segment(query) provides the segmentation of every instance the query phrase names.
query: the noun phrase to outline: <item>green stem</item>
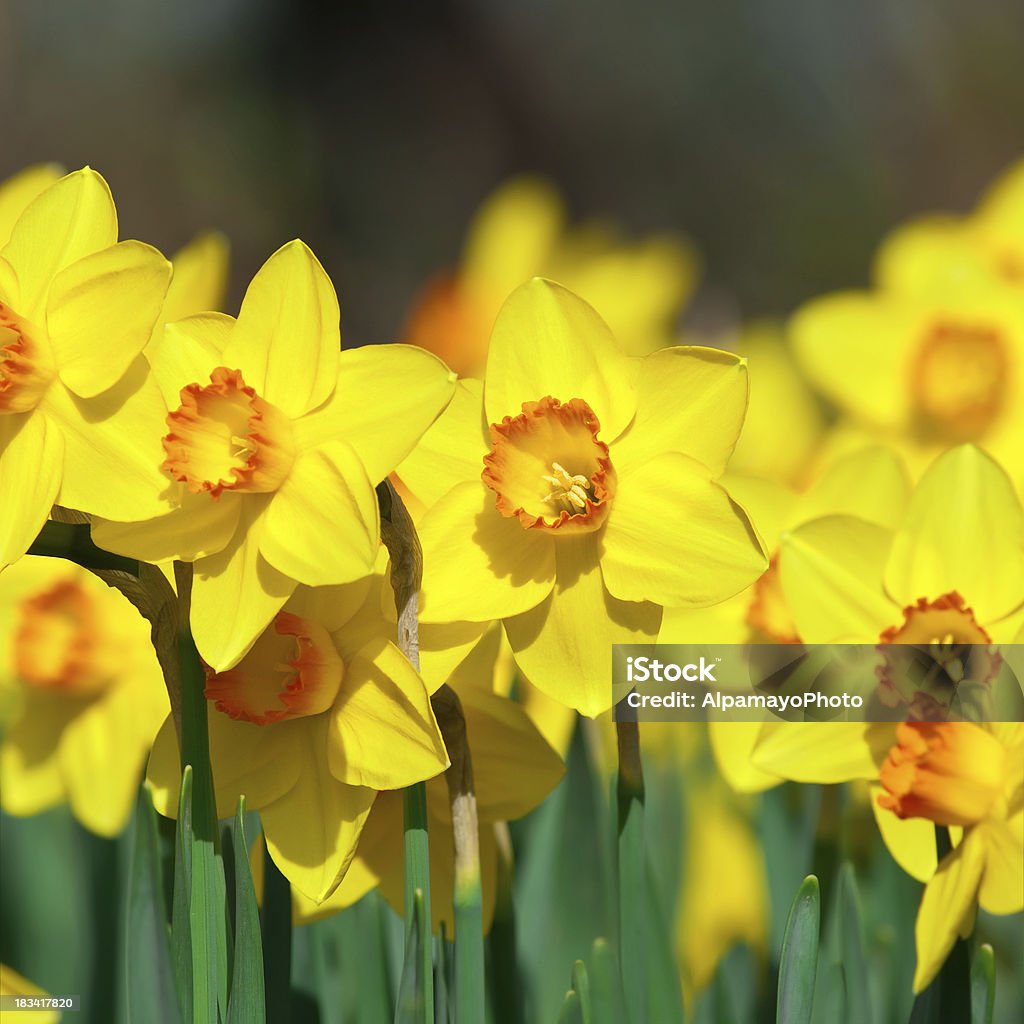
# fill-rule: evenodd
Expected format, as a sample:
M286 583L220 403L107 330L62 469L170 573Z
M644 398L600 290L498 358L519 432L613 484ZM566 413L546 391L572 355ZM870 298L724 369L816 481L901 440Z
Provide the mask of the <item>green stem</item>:
M491 987L496 1024L525 1024L525 1007L518 967L516 944L516 928L513 883L514 877L514 853L507 823L501 822L494 825L496 844L498 856L494 918L488 940Z
M27 552L33 555L64 558L93 571L120 571L135 576L139 576L139 562L100 549L92 542L89 525L85 523L63 523L50 520L45 523L40 533Z
M644 907L646 903L646 874L644 836L644 785L638 725L637 721L617 721L618 767L617 799L618 805L618 893L620 961L623 973L623 987L630 1019L635 1022L646 1022L646 980Z
M264 957L264 987L266 998L266 1019L269 1024L287 1024L290 1016L292 939L292 901L290 884L277 867L264 844L264 877L263 900L260 912L260 927Z

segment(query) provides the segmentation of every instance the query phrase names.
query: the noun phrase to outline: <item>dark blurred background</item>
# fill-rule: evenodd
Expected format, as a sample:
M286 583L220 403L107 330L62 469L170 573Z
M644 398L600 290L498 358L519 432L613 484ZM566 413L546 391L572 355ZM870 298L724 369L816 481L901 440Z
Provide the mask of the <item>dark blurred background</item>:
M340 289L345 336L351 341L395 340L412 297L430 273L456 260L465 224L479 201L508 174L533 169L557 181L577 215L609 214L632 232L669 228L690 234L705 256L705 278L749 315L784 312L813 293L866 280L870 254L884 232L901 218L932 208L967 208L990 179L1024 150L1024 5L1018 0L868 0L815 4L802 0L648 0L446 0L437 3L317 2L271 0L0 0L0 178L41 159L94 166L109 178L120 209L123 237L142 237L171 252L202 228L219 227L232 239L231 311L261 260L285 240L300 235L316 250Z

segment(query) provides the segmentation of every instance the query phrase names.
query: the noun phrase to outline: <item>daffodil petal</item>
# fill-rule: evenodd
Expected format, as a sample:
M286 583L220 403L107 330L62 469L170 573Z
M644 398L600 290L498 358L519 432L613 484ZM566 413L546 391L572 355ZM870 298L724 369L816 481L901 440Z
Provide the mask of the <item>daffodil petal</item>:
M490 621L477 622L420 623L419 642L420 673L431 693L447 682L462 663L473 651L486 631L493 625Z
M517 663L533 685L555 699L591 718L612 707L611 644L653 642L660 626L661 608L649 602L624 602L609 594L602 580L595 535L560 538L556 545L557 575L554 589L543 603L523 614L505 620L506 633Z
M202 313L168 324L156 331L146 350L152 371L168 409L175 410L181 405L181 390L191 383L209 384L213 369L223 364L223 353L235 324L234 318L220 313Z
M223 672L237 664L288 599L297 585L296 581L274 568L259 552L265 527L261 518L266 504L257 497L247 496L243 501L238 527L230 543L217 553L197 560L194 565L191 618L192 630L197 647L204 660L217 672Z
M602 439L608 442L616 438L630 422L636 406L633 379L636 365L622 353L609 329L594 309L573 293L552 282L536 278L514 290L499 313L491 337L485 384L485 404L488 421L497 424L506 416L519 416L524 402L535 402L549 395L564 403L574 398L583 398L599 418Z
M895 535L885 574L886 589L899 604L908 605L922 597L932 598L957 590L982 622L997 619L1024 603L1024 512L1007 473L981 449L965 444L941 455L921 478L911 498L901 526Z
M449 405L423 435L409 456L400 463L396 471L402 482L414 496L428 508L438 501L457 483L479 479L483 466L483 458L490 446L483 410L483 382L470 379L460 379Z
M206 494L197 495L187 494L180 507L163 516L139 522L125 523L93 519L92 536L96 545L108 551L152 563L158 563L170 560L192 561L222 550L231 540L237 528L243 499L237 494L225 493L215 502Z
M449 762L424 683L394 644L379 640L368 645L347 664L341 691L329 716L328 763L333 777L350 785L370 787L374 789L398 789L434 776L445 769Z
M622 470L668 452L681 453L702 463L714 478L723 472L739 436L747 406L748 380L746 361L737 355L711 348L693 346L668 348L651 354L640 362L636 382L637 404L635 417L627 433L616 442L612 455L616 469Z
M486 621L525 611L541 603L551 590L555 573L554 540L540 531L525 531L517 519L503 518L494 506L494 495L478 481L470 481L454 486L424 517L419 530L423 553L424 579L420 612L424 622Z
M0 510L0 569L22 556L38 534L48 516L60 489L65 446L60 431L36 411L28 414L0 416Z
M343 440L353 447L363 462L374 485L384 479L413 449L420 438L449 402L455 390L455 375L436 357L421 349L407 345L374 345L343 350L336 387L328 402L295 424L296 440L300 450L332 440ZM482 446L477 457L482 460Z
M874 726L860 722L804 722L774 721L764 724L751 756L752 766L761 771L798 782L811 783L837 783L859 778L868 779L877 778L878 770L894 740L894 726Z
M836 459L799 500L798 510L800 522L835 514L854 516L894 530L902 517L912 487L905 464L894 450L878 446L869 446Z
M969 834L939 865L935 874L925 887L917 917L915 931L917 958L913 987L915 992L921 992L935 977L964 927L973 917L975 901L984 866L984 845L975 841L979 836Z
M881 786L875 785L871 787L870 804L881 836L892 857L905 872L920 882L927 882L934 874L938 863L935 839L935 826L930 820L923 818L900 818L892 811L879 806L877 796L884 792Z
M603 537L601 567L605 584L612 595L624 601L649 601L673 607L710 605L732 596L752 584L769 566L760 541L747 516L722 487L708 479L706 470L687 456L669 451L621 473Z
M169 509L168 498L178 490L160 468L165 457L160 438L166 431L166 409L144 359L140 355L116 385L92 399L78 398L58 381L50 387L39 409L61 432L65 444L64 467L59 498L62 505L110 519L125 521L139 520L163 514Z
M64 177L38 195L18 219L1 254L16 270L19 284L18 312L30 320L41 321L49 284L59 272L76 261L115 244L117 240L117 217L112 196L105 180L91 168L83 168Z
M59 767L58 748L61 735L77 708L61 694L34 693L26 700L19 718L6 729L0 745L0 777L3 781L0 791L0 804L6 812L17 816L33 815L59 803L65 796L64 786Z
M63 173L57 164L39 164L27 168L0 184L0 248L6 245L15 224L28 205L47 188L59 180Z
M752 755L760 736L763 723L755 722L727 721L714 720L708 723L710 745L720 772L731 788L738 792L760 792L782 782L782 776L761 770L752 763Z
M1024 810L1019 810L1007 819L988 820L981 827L985 831L986 857L984 873L979 893L979 902L984 909L994 914L1014 914L1024 909Z
M298 239L283 246L268 259L247 288L236 324L224 352L225 366L240 370L246 382L267 401L296 419L328 399L337 381L340 346L339 308L334 286L312 251Z
M326 733L328 726L324 716L316 716L317 730L310 730L310 743L295 755L300 762L300 772L295 784L287 794L260 811L268 850L280 870L299 891L310 900L320 903L332 894L342 879L353 856L362 828L376 795L372 789L347 785L336 780L328 770Z
M829 643L836 642L867 643L876 641L882 631L898 617L899 611L885 597L882 580L892 534L882 527L854 517L828 516L811 522L783 535L781 542L780 571L782 587L800 637L807 643Z
M158 317L170 279L171 265L154 247L136 241L125 241L78 260L61 271L54 279L50 287L47 311L47 328L61 379L70 390L82 397L93 397L108 389L122 376L147 343Z
M352 448L343 441L333 441L300 455L286 480L272 497L266 516L260 551L265 559L280 572L310 586L347 583L372 572L379 538L379 515L375 492L362 464Z
M208 232L198 237L173 255L173 277L167 293L160 319L164 322L172 322L191 315L220 309L227 283L229 248L228 240L219 232Z

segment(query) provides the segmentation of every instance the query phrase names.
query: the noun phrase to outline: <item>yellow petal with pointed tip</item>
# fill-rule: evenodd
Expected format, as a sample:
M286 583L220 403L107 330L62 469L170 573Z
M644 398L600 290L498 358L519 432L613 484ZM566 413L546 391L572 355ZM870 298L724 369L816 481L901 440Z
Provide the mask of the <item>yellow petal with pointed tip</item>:
M894 530L902 517L911 489L910 479L905 464L894 450L878 446L869 446L836 459L799 500L798 513L801 522L833 514L854 516Z
M296 442L301 449L317 446L327 441L342 440L353 447L361 459L372 482L379 483L411 452L419 439L449 402L455 389L455 377L439 359L424 350L409 345L373 345L342 352L336 386L327 403L295 424Z
M337 888L353 856L362 828L376 795L375 790L347 785L336 780L329 772L327 762L327 718L323 715L307 719L307 742L293 754L300 766L298 780L289 792L260 811L268 850L278 868L303 895L320 904Z
M180 391L191 383L209 384L213 369L223 364L223 353L235 324L234 318L220 313L203 313L173 322L156 331L146 350L147 357L168 409L176 410L181 403Z
M333 441L298 456L287 479L272 496L265 518L265 527L260 543L260 551L269 563L282 573L310 586L343 584L369 574L373 569L379 538L379 515L375 492L362 464L352 448L342 441Z
M882 584L885 562L888 557L892 534L882 527L853 517L829 516L807 523L781 538L780 573L783 590L800 637L807 643L869 643L877 641L881 632L899 619L899 609L886 598Z
M247 288L236 324L224 352L225 366L240 370L246 382L266 400L296 419L323 403L333 391L337 378L340 347L339 306L333 285L312 251L297 239L284 245L268 259Z
M20 315L32 321L41 322L50 283L61 270L78 260L115 244L117 240L117 216L110 190L103 178L89 167L65 176L41 193L25 210L13 228L10 238L2 253L17 273L19 292L16 307Z
M147 343L161 308L170 278L171 266L157 250L140 242L128 240L78 260L61 271L51 283L47 309L48 332L61 379L75 394L86 398L95 396L112 386L125 372Z
M47 418L36 411L28 414L0 416L0 510L0 569L13 562L24 554L43 526L58 495L61 483L65 444L60 432Z
M196 560L192 597L191 623L196 645L204 660L217 672L223 672L237 664L294 591L297 582L274 568L259 552L265 529L262 517L267 503L261 496L246 496L243 500L238 527L232 540L221 552Z
M424 622L485 621L523 612L539 604L551 590L555 573L554 539L540 531L526 531L516 519L505 518L494 508L494 495L476 480L456 485L425 516L419 529L423 555L424 576L420 613Z
M878 770L894 740L894 725L875 726L860 722L803 722L773 721L764 724L753 750L751 763L758 770L798 782L812 783L837 783L859 778L868 779L877 778Z
M0 248L6 245L15 224L28 205L47 188L59 180L63 173L57 164L41 164L29 167L9 178L0 185Z
M895 536L885 574L886 589L899 604L908 605L923 597L931 599L956 589L983 623L999 618L1024 603L1024 511L1006 472L983 451L972 445L963 445L941 455L924 474L910 500L905 517Z
M384 789L399 789L434 776L445 769L449 762L424 683L394 644L379 639L369 644L347 664L341 690L329 715L328 764L335 778L350 785Z
M693 346L664 349L640 361L636 379L637 403L635 418L627 433L614 444L612 451L613 464L619 472L668 452L682 453L707 466L709 476L716 477L723 471L739 436L747 405L747 370L745 360L733 354L714 349Z
M910 818L902 819L893 812L878 806L877 796L885 791L881 786L873 785L870 790L870 804L880 833L890 853L902 869L920 882L927 882L934 874L938 863L936 850L934 822L924 818Z
M979 893L979 902L984 909L994 914L1013 914L1024 910L1024 808L1006 819L991 819L982 825L986 847L986 860L984 874Z
M612 707L611 644L654 642L661 621L661 608L654 604L621 601L609 594L602 581L595 535L574 538L560 538L556 545L557 577L553 592L536 608L505 621L506 632L518 665L539 690L592 718Z
M179 490L160 468L165 456L160 439L166 431L166 409L144 357L139 356L117 384L93 399L78 398L59 382L53 383L39 409L62 433L65 447L63 475L59 499L62 505L114 520L133 521L160 515L169 509L168 499Z
M239 495L227 493L215 502L206 494L185 496L181 507L161 517L132 523L124 523L95 519L92 526L92 537L97 546L109 551L153 563L171 560L191 561L222 550L234 536L238 523L242 500Z
M975 900L984 867L984 851L978 835L967 834L960 845L941 862L934 877L926 885L917 916L915 931L917 960L913 984L915 993L923 990L935 977L957 939L973 923Z
M620 473L603 538L601 566L605 584L613 596L626 601L649 601L673 607L709 605L733 596L753 583L768 568L767 556L746 514L720 486L709 480L705 467L686 456L671 451Z
M466 657L473 651L484 634L492 625L489 621L479 622L420 623L419 640L420 672L431 694L447 682Z
M551 396L563 403L577 397L585 400L600 420L600 438L609 443L623 431L634 415L636 399L633 382L636 365L621 352L611 332L595 310L580 298L555 283L536 278L514 290L500 311L491 337L485 384L485 404L488 421L497 424L506 416L519 416L523 404Z

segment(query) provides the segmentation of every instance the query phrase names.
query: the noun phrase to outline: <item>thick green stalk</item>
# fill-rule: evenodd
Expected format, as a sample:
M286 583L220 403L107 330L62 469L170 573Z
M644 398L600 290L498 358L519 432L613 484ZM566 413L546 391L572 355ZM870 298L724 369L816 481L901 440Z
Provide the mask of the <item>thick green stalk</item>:
M513 885L514 873L514 855L508 825L500 821L494 827L498 857L494 919L488 938L490 972L490 981L496 1024L525 1024L525 1006L516 949L516 927Z
M446 684L431 699L451 763L445 774L450 800L454 841L455 992L454 996L455 1020L459 1024L483 1021L485 1016L485 987L482 894L479 849L479 830L471 758L466 732L466 723L458 697Z
M618 752L617 802L618 806L618 893L620 962L623 974L623 989L630 1020L637 1024L647 1021L647 989L645 943L646 870L644 836L644 786L638 725L637 721L617 721L616 725Z

